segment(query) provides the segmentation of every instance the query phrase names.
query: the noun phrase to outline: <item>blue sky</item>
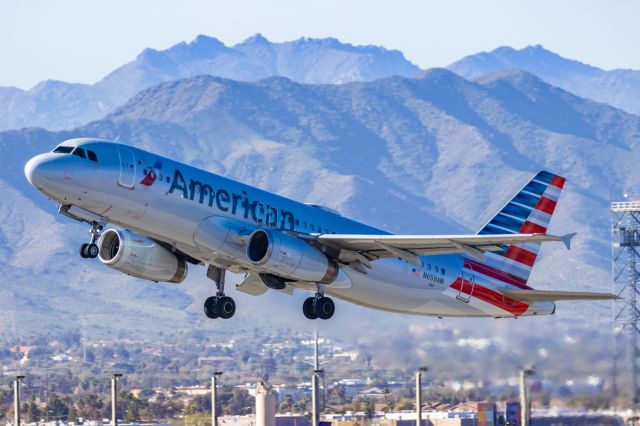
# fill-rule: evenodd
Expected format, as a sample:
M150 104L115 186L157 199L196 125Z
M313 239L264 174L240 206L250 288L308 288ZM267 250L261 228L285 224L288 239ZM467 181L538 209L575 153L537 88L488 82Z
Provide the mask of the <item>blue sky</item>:
M596 1L592 0L468 0L427 1L335 0L310 1L292 0L247 1L187 0L121 0L101 1L79 0L0 0L0 86L31 87L39 81L50 78L75 82L93 83L118 66L132 59L145 47L166 48L178 42L192 40L198 34L212 35L230 46L258 32L273 41L284 41L302 37L335 37L352 44L375 44L403 51L408 59L424 68L446 65L466 55L504 45L520 48L532 44L540 44L562 55L604 68L640 68L640 2L635 0Z

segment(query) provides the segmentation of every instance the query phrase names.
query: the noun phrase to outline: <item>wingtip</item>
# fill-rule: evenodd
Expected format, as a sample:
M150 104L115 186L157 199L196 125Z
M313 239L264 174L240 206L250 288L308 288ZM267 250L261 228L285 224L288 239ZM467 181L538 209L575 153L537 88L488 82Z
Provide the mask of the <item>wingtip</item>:
M561 236L560 238L563 243L567 249L567 250L571 250L571 241L576 234L577 236L577 233L573 232L575 233L571 233Z

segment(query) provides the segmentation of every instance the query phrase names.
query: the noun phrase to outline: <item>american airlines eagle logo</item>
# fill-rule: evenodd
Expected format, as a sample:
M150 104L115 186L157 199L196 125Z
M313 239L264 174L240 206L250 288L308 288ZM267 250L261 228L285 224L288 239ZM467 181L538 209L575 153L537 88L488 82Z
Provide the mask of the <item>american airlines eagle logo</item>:
M146 175L140 182L140 184L147 186L151 186L155 181L157 177L158 171L162 169L162 164L161 160L157 160L153 167L149 169Z

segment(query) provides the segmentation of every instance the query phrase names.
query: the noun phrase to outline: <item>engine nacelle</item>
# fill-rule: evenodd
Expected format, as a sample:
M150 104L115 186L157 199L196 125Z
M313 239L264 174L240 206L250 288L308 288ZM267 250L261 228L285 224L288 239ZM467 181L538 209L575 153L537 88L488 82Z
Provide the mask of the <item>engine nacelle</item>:
M246 254L249 261L276 275L295 280L329 284L336 280L339 272L339 266L327 257L322 251L300 239L278 231L259 229L251 233L246 250Z
M173 253L156 242L127 230L107 229L101 236L98 242L99 252L99 260L104 264L121 272L140 278L155 281L161 281L175 283L180 283L186 278L188 270L186 262L180 259Z

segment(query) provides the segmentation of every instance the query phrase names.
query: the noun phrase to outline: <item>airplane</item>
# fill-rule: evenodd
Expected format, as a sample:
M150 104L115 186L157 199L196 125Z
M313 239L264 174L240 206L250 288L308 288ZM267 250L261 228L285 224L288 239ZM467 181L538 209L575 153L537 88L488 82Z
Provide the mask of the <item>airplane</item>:
M157 282L180 283L187 277L188 265L208 265L206 274L215 284L216 292L203 303L206 317L228 319L237 311L235 301L225 293L226 271L245 275L235 289L257 296L272 288L290 294L297 290L313 292L304 301L302 311L306 318L327 320L335 314L334 298L370 308L397 313L441 317L516 317L554 314L558 300L600 300L617 298L613 294L600 293L536 290L526 285L542 242L561 242L569 249L573 234L557 236L546 233L565 181L563 177L541 170L489 221L474 235L395 235L350 219L327 207L299 202L124 144L93 138L78 138L63 141L50 152L35 156L26 163L24 172L31 185L58 204L59 213L90 225L90 240L80 247L82 258L96 258L109 267L134 277Z

